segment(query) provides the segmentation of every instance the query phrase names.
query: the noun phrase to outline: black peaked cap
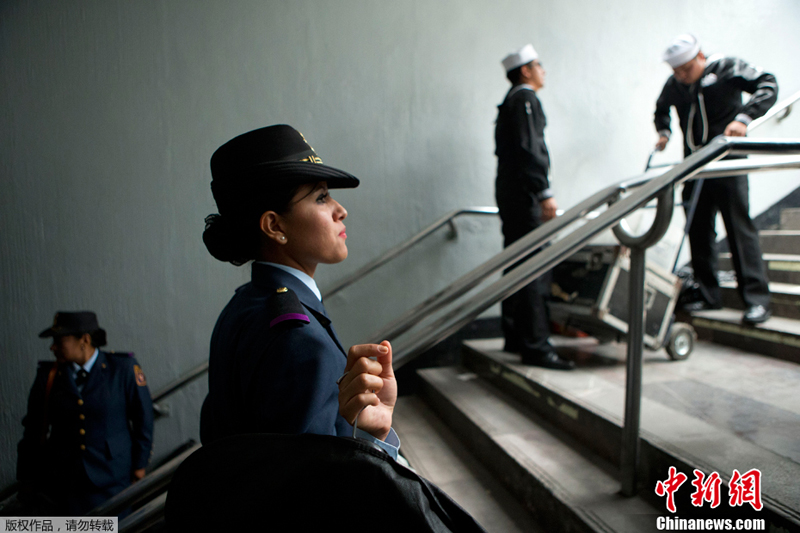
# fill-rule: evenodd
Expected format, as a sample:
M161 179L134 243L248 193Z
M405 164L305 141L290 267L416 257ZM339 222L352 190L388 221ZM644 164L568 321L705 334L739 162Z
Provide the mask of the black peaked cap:
M300 132L288 125L280 124L257 129L240 135L225 143L213 153L210 164L212 175L215 185L231 185L249 179L257 179L263 186L267 180L276 187L293 186L320 181L326 181L329 188L353 188L359 185L359 179L344 171L325 165Z

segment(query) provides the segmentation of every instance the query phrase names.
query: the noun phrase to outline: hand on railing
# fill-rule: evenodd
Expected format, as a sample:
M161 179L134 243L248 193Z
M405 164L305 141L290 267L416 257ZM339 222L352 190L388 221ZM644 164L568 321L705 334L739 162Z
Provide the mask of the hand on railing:
M725 136L736 137L744 137L747 132L747 125L741 122L734 120L726 126L724 133Z
M558 208L555 198L551 197L541 201L540 204L542 212L542 222L546 222L556 217Z

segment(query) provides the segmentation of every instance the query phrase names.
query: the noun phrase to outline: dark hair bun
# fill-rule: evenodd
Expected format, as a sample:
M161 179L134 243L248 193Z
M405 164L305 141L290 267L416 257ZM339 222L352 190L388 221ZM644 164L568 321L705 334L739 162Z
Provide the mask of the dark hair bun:
M231 221L230 217L224 217L218 214L211 214L205 218L205 230L203 234L203 240L210 254L220 261L229 262L237 266L244 264L255 258L255 244L252 233L245 230Z
M90 333L92 345L97 348L105 346L107 343L107 339L105 330L99 329Z

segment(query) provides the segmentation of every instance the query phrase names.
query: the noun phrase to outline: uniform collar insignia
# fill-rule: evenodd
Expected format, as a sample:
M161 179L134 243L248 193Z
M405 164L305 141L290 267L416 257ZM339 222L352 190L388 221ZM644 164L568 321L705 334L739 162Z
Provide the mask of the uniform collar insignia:
M267 289L273 292L279 287L286 287L294 292L302 303L307 307L326 317L327 319L327 314L321 302L311 290L300 280L291 274L280 269L261 263L254 262L252 266L252 281L256 286Z

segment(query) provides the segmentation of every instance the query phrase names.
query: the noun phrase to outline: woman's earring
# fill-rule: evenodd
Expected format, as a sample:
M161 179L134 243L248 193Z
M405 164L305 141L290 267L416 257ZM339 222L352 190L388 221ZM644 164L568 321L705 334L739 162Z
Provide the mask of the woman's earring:
M285 236L281 236L280 239L280 240L284 241L286 240Z

